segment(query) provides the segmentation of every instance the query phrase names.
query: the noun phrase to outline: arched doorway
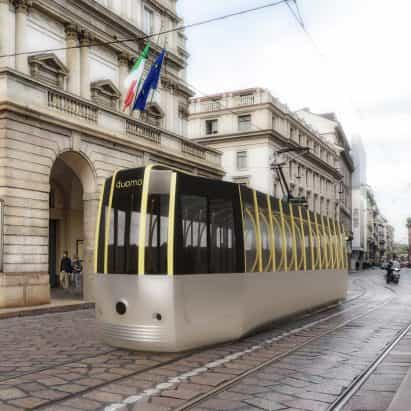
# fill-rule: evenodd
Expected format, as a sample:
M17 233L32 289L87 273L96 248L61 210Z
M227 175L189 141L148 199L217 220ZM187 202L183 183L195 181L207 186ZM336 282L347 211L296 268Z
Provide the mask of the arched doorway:
M49 267L50 283L55 295L63 297L67 295L81 297L85 294L86 298L90 298L91 293L88 276L92 274L93 237L96 209L97 205L95 176L89 162L78 153L71 150L60 155L55 161L51 170L50 179L50 191L49 204L50 208L49 219ZM60 261L66 250L70 258L77 256L81 260L83 267L83 274L79 288L71 287L69 291L62 292L59 279L60 267Z

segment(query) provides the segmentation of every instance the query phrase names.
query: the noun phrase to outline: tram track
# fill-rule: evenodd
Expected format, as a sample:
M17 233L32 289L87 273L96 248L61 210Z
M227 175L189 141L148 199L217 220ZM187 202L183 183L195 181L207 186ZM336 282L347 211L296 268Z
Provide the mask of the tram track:
M152 396L159 395L164 390L172 389L184 382L189 378L194 376L198 376L214 367L218 367L252 353L257 352L270 344L280 342L288 337L300 334L308 331L315 326L324 327L323 323L334 318L339 315L343 315L350 311L364 307L369 307L370 301L368 300L363 303L353 306L320 319L277 336L239 352L229 355L225 358L205 364L198 368L191 371L170 379L144 391L140 394L124 400L122 404L113 404L104 408L105 411L114 411L122 408L126 404L134 404L140 401L146 400ZM253 367L223 383L218 385L213 389L201 395L179 407L174 409L180 411L189 409L204 402L209 398L223 391L250 375L269 365L282 359L324 336L330 334L354 321L366 316L375 311L382 308L393 300L394 296L386 298L383 302L379 302L371 308L362 313L351 318L335 327L330 328L323 332L317 334L311 338L307 337L304 342L285 351ZM358 296L352 300L358 299Z
M403 338L411 329L411 321L408 325L398 332L398 334L392 342L388 344L382 353L360 374L354 380L347 388L329 407L326 411L342 411L348 403L361 388L378 367L398 344Z
M139 370L106 382L87 388L80 392L69 394L63 398L51 401L47 403L32 408L32 410L47 410L55 405L63 403L66 401L99 389L114 383L120 383L126 380L160 368L175 364L182 360L190 358L197 354L199 354L206 350L212 349L216 347L225 347L232 343L217 344L219 345L189 351L177 356L177 357L159 364L144 368ZM364 307L368 305L368 300L357 305L351 305L360 298L364 296L365 292L339 304L335 304L301 316L293 320L297 322L303 321L318 315L322 316L332 310L336 310L336 312L309 323L303 326L299 325L292 330L286 329L281 330L277 322L270 330L284 333L277 336L272 337L279 341L304 329L308 329L316 325L345 314L360 307ZM252 334L254 335L242 338L239 342L256 336L259 334ZM341 310L341 306L345 306L349 304L348 308ZM125 350L113 350L113 352L122 352ZM256 346L251 341L249 346ZM164 384L158 384L164 389ZM153 392L153 389L149 389L148 392ZM201 368L207 367L205 363ZM266 329L265 333L270 333ZM234 356L232 354L227 357ZM222 361L222 359L217 361Z
M236 343L240 345L246 343L249 347L244 351L252 353L256 343L252 340L264 338L264 335L271 335L273 340L280 341L303 330L307 330L320 324L339 316L343 316L354 310L359 310L373 302L374 302L372 290L360 284L356 284L359 292L352 297L340 303L321 308L307 313L302 313L291 321L282 324L277 322L260 334L254 334L235 342L220 344L214 347L207 347L189 351L168 360L129 373L89 387L85 387L82 391L74 393L69 393L61 399L51 400L47 403L31 408L37 410L53 409L53 406L62 404L66 401L103 388L108 385L119 383L154 370L169 366L192 357L205 351L215 348L221 348L223 352L225 348L231 346L235 347ZM96 355L77 358L71 362L65 362L25 373L21 373L8 379L3 379L0 383L5 384L9 380L20 377L28 377L33 374L33 381L39 372L46 371L58 367L62 367L90 359L117 353L124 353L126 350L114 349ZM289 352L296 351L304 345L300 345ZM229 354L229 357L235 357L239 353ZM168 385L160 384L164 389ZM208 364L204 364L201 368L204 369ZM148 391L149 392L155 392L155 388ZM278 357L271 360L276 361Z
M348 320L337 326L309 339L303 343L254 367L236 376L232 379L228 381L218 385L213 389L174 409L174 411L184 411L192 409L197 406L200 405L210 398L226 390L239 382L245 378L290 355L298 351L309 344L325 336L345 327L349 324L366 316L375 311L379 310L392 301L394 297L393 297L370 309L363 313ZM330 410L334 410L331 407Z

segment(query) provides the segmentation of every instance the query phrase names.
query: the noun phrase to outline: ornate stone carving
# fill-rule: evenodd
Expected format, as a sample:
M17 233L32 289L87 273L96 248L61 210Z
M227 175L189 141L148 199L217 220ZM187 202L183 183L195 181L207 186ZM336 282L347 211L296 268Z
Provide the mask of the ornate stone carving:
M78 34L79 42L80 40L80 45L84 46L88 46L93 41L93 37L90 32L89 32L85 30L80 30Z
M65 31L67 40L75 40L77 41L79 37L79 30L80 32L78 25L77 25L73 23L67 23L65 26Z
M32 77L46 82L53 86L55 86L64 89L64 80L68 73L68 69L57 56L53 53L46 53L37 55L29 56L28 61L29 66Z
M91 83L90 87L91 91L91 98L95 103L104 105L114 109L118 108L117 107L118 101L121 96L121 93L111 80L101 80Z
M28 13L29 10L32 6L32 0L13 0L13 4L16 10L16 12L23 12Z
M130 62L130 55L128 53L120 52L117 54L118 60L119 65L124 65L129 66Z
M144 113L143 111L141 115L141 120L142 120L148 123L157 127L162 127L162 123L165 116L165 114L161 107L160 107L158 103L154 102L155 103L148 103L148 104Z

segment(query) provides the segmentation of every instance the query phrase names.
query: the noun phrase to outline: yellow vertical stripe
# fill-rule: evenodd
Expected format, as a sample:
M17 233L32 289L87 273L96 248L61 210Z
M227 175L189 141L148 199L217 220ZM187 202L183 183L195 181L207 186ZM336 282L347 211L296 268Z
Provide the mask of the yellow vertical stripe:
M348 263L347 246L345 230L344 226L342 226L342 239L343 245L342 243L343 251L343 269L348 269Z
M110 230L110 226L112 207L112 203L115 185L116 179L119 172L119 170L116 170L113 175L110 190L109 201L107 207L105 226L105 235L104 258L104 273L107 274L108 272L108 252L109 242ZM114 225L113 228L114 230Z
M101 191L99 201L97 218L96 225L95 239L94 258L94 272L97 273L98 271L98 260L100 236L101 221L102 207L106 184L106 180L105 180Z
M148 198L149 192L151 171L154 165L149 165L145 169L144 176L141 201L140 220L139 233L139 237L138 270L138 275L144 275L145 271L145 248L147 217Z
M333 237L331 229L330 218L326 218L327 222L328 233L329 253L330 251L329 261L330 267L331 269L335 268L335 258L334 254Z
M244 268L244 272L248 271L247 270L246 251L246 235L245 230L244 213L242 197L241 190L241 186L238 184L239 195L241 212L241 217L243 232L243 240Z
M301 206L298 207L300 223L301 230L302 250L303 260L304 270L306 273L307 269L307 264L306 247L305 236L304 223Z
M322 223L323 238L324 250L324 268L327 269L331 268L330 261L329 251L328 247L329 241L327 234L327 229L324 216L321 217Z
M334 218L332 221L333 235L334 251L335 255L335 259L334 268L337 269L339 268L339 261L340 257L339 253L338 240L335 222Z
M169 204L168 229L167 254L167 272L169 276L174 276L174 241L175 219L176 193L177 174L174 172L172 172L170 178Z
M341 227L339 223L337 223L337 243L339 255L339 260L338 269L342 269L343 267L343 259L342 246Z
M254 208L255 212L256 224L256 230L257 248L258 264L258 268L259 272L263 272L262 263L262 244L260 226L259 214L259 210L257 198L257 194L255 190L253 190Z
M312 224L310 215L310 211L307 209L306 211L308 227L309 235L310 246L311 258L311 267L309 267L309 270L315 270L316 266L315 261L315 254L314 245L312 228Z
M267 195L267 202L269 217L270 238L271 239L270 244L271 248L272 264L272 271L276 273L276 255L275 242L275 238L273 224L273 217L272 212L270 195L268 193Z
M292 205L290 203L289 205L289 211L291 224L292 238L292 249L294 264L294 271L298 271L297 249L297 243L295 227L295 222Z
M281 199L278 200L279 204L279 208L281 221L282 241L282 253L284 265L284 271L286 272L288 271L287 250L287 242L285 230L285 221L284 216L283 205Z
M322 251L322 246L323 240L322 235L318 221L318 215L319 214L315 213L315 223L318 243L316 248L317 250L317 255L319 263L319 266L320 270L324 269L324 259Z

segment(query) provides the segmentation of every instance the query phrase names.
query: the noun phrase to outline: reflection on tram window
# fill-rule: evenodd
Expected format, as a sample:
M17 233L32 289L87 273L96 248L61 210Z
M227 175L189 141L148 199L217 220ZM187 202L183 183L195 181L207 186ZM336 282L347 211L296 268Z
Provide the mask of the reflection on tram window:
M254 203L253 191L241 185L242 206L243 208L244 234L244 250L246 263L245 272L259 272L259 255L257 247L257 230L256 213Z
M110 215L109 227L108 250L107 262L108 262L107 272L113 274L137 274L138 250L138 240L141 200L141 186L137 185L131 185L126 186L125 182L143 177L143 171L128 170L118 173L113 189L112 204L111 210L107 209L104 211Z
M182 252L182 256L184 263L184 273L208 273L208 254L207 221L207 197L184 195L181 198L182 231L183 237Z
M220 200L213 200L215 199L209 201L210 243L210 267L209 272L214 273L231 273L236 271L236 265L237 251L234 224L234 214L232 201Z
M257 196L259 211L259 220L261 243L261 248L262 268L263 272L272 271L272 249L271 244L272 240L270 232L270 224L268 207L267 202L267 196L257 192Z
M147 218L147 223L145 263L146 265L145 272L148 274L165 274L167 271L167 249L168 227L169 199L168 195L151 194L148 199Z

